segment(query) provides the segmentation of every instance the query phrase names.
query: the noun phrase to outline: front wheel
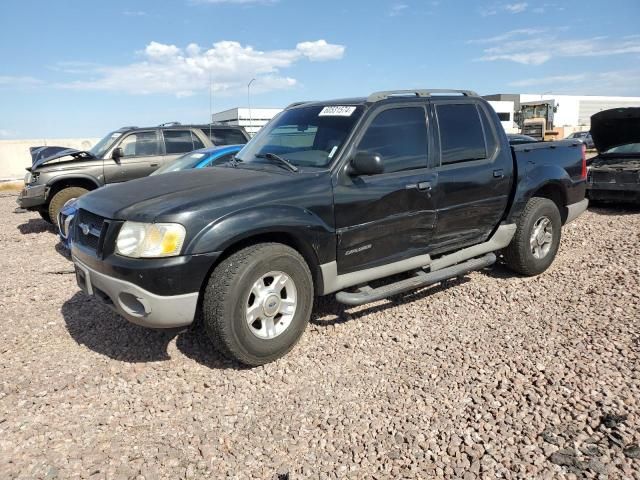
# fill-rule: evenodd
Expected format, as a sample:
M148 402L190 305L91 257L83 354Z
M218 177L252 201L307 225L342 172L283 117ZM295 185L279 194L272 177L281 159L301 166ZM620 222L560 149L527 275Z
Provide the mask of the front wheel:
M307 264L299 253L286 245L274 243L264 243L245 248L231 255L220 263L213 272L204 293L203 306L203 322L207 333L216 346L225 356L250 366L262 365L282 357L292 349L301 337L309 320L313 303L313 281Z
M517 230L510 244L504 251L504 256L508 267L518 273L529 276L537 275L545 271L552 263L558 251L561 235L561 228L562 224L559 210L554 202L546 198L534 197L529 200L517 222Z
M48 209L48 213L52 223L58 228L58 215L61 209L69 202L87 193L87 189L80 187L68 187L59 191L51 198Z

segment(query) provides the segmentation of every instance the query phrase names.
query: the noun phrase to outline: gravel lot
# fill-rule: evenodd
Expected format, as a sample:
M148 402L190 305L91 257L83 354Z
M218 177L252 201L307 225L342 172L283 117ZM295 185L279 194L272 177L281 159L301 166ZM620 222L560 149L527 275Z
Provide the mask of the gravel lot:
M277 363L249 370L222 360L201 333L165 334L133 326L78 291L70 262L59 250L54 232L33 213L14 214L15 196L4 192L0 196L1 292L0 478L276 478L514 478L640 478L640 210L593 209L565 229L559 255L551 269L538 278L518 278L500 266L459 281L368 306L346 309L327 298L317 303L311 325L294 351Z

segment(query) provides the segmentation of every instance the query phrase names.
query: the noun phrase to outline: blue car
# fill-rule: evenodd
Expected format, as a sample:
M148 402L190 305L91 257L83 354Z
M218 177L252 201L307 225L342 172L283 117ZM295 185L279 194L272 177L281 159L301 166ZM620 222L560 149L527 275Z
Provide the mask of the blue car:
M229 146L210 147L190 152L166 164L154 171L151 175L156 175L185 170L203 168L225 163L231 160L245 145L227 145ZM71 233L70 226L77 209L76 204L78 200L74 199L66 203L61 210L59 214L59 235L61 242L65 248L69 249L71 242Z

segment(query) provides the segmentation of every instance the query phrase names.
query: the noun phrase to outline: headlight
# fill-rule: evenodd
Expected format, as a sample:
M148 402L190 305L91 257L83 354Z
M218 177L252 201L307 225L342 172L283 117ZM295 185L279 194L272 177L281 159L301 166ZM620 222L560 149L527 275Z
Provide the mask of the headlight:
M24 181L25 185L29 185L32 182L33 178L32 174L31 172L27 172L24 178Z
M185 238L186 232L185 228L180 224L168 223L156 223L150 224L126 221L121 228L116 241L116 253L124 256L136 258L146 258L167 257L179 255Z

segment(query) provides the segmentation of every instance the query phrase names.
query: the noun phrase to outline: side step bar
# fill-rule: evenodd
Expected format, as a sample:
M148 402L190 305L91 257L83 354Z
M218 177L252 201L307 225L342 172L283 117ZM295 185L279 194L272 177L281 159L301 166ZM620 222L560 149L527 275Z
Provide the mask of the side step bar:
M372 288L368 286L361 287L358 291L354 292L339 291L336 295L336 300L341 303L351 306L356 306L380 300L411 290L427 286L477 270L490 266L496 262L496 255L493 253L489 253L481 257L472 259L459 264L428 273L423 270L415 270L415 277L410 278L376 288Z

